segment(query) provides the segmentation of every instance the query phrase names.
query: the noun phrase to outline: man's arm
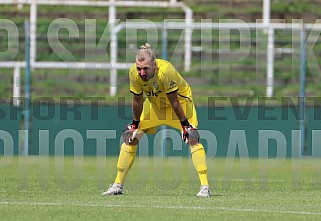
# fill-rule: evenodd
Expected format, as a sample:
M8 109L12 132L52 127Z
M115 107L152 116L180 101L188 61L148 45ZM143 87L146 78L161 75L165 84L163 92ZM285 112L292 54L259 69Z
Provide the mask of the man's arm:
M138 128L140 121L140 117L142 113L143 107L143 96L142 94L138 95L137 94L133 94L132 102L133 120L132 122L128 124L124 130L122 135L124 142L128 145L137 145L139 141L139 133Z
M182 126L182 138L185 143L187 143L192 146L198 144L199 142L200 137L198 132L197 129L192 126L188 121L180 103L177 96L177 92L176 91L168 94L167 95L172 107L178 118Z
M132 108L133 116L133 120L138 121L140 121L140 117L142 113L143 109L143 94L138 95L134 94L132 100Z
M182 122L186 120L187 119L185 114L180 103L177 95L177 91L174 91L174 92L167 94L167 98L168 98L172 107L180 122Z

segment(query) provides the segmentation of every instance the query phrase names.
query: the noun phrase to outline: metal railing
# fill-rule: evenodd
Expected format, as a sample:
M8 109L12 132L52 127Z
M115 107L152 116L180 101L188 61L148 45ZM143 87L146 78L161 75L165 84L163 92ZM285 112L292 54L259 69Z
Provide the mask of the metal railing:
M175 30L180 30L184 31L184 70L188 72L191 68L193 45L192 35L194 31L209 31L214 30L220 33L225 31L236 30L240 33L244 31L253 31L263 33L267 39L265 47L266 59L266 96L270 97L273 96L274 80L274 67L275 55L284 51L294 52L298 53L299 48L295 50L292 48L276 48L275 43L275 32L281 30L288 30L291 35L294 30L298 32L315 30L317 31L321 30L321 25L317 23L315 24L305 24L303 30L301 22L291 23L275 23L258 21L257 23L246 23L240 20L224 20L218 23L213 23L207 20L203 22L195 23L191 18L192 12L184 3L173 0L166 2L161 2L157 3L157 7L171 7L182 8L185 13L185 19L179 22L168 20L158 23L130 21L117 24L115 7L156 7L155 2L137 1L86 1L68 1L52 0L48 1L40 0L0 0L0 4L30 4L30 64L31 68L69 69L104 69L111 71L110 78L110 95L115 96L117 92L117 70L125 70L129 68L130 64L126 62L119 62L118 34L123 30L138 29L150 30L148 29L155 29L164 31ZM36 51L37 4L52 5L56 4L67 5L88 5L104 7L109 7L109 15L110 41L110 62L68 62L36 61ZM26 61L0 61L0 67L7 68L14 68L14 93L13 97L19 97L19 76L20 69L25 67ZM220 54L224 53L224 49L219 49ZM225 39L218 39L219 43ZM168 39L162 39L165 43ZM200 40L202 45L202 38Z
M183 10L185 14L185 21L188 25L192 20L193 11L184 3L173 0L169 0L168 2L160 1L121 1L111 0L107 1L91 0L1 0L0 4L9 4L13 5L17 4L20 7L25 4L30 5L30 63L32 68L83 68L94 69L98 68L105 69L110 69L111 72L110 79L111 84L110 95L115 97L117 90L117 69L127 68L127 66L115 62L117 59L113 48L117 47L116 43L116 39L112 38L111 43L111 63L83 63L39 62L36 61L36 49L37 41L36 43L37 12L37 5L53 5L76 6L84 6L109 7L109 26L112 31L116 24L116 7L144 7L167 8L179 8ZM189 71L191 63L191 31L188 27L185 31L185 70ZM0 62L0 67L15 68L15 73L19 75L19 68L24 67L24 62L12 62ZM15 88L14 91L18 91Z

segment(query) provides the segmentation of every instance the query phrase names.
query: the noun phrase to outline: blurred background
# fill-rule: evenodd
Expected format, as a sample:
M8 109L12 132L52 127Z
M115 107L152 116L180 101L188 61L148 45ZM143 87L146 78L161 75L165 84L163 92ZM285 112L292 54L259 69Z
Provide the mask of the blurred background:
M320 25L321 1L311 0L184 0L142 1L48 0L0 0L0 89L2 108L2 129L8 131L15 138L13 142L20 140L17 128L33 129L32 135L37 147L27 149L32 153L38 153L41 140L39 141L39 130L57 127L51 143L62 128L82 129L84 134L89 124L92 129L116 129L120 132L123 125L130 120L130 109L131 95L128 88L128 68L134 62L135 54L141 44L148 42L154 47L157 57L170 60L192 87L196 105L202 110L200 120L208 130L216 130L217 137L225 137L224 146L228 144L228 134L231 129L253 129L255 133L264 127L252 127L261 124L257 116L252 123L240 125L240 120L231 120L223 133L226 122L222 121L216 122L215 127L207 123L215 120L209 107L217 105L230 108L225 114L229 120L235 113L232 105L257 105L248 116L256 115L261 104L275 105L279 107L273 115L277 118L269 121L266 128L275 129L285 126L285 137L289 140L293 129L300 129L303 137L310 139L309 145L302 139L298 142L301 149L308 153L312 153L311 142L311 131L319 127L316 117L318 102L321 93L320 78ZM61 105L75 104L94 104L101 104L105 115L84 121L77 127L77 123L61 121ZM305 115L305 102L313 106L308 119L298 117ZM116 114L115 121L107 126L103 123L114 117L110 113ZM83 116L92 115L90 107L80 107L86 109ZM257 148L259 140L253 140L253 149ZM288 141L287 148L291 154L292 143ZM290 115L285 119L282 113L286 112ZM287 107L286 111L282 112L283 105ZM12 130L7 129L11 124ZM221 154L226 155L225 149ZM120 109L119 104L125 107Z
M5 20L13 22L18 30L18 45L10 45L12 53L8 53L7 35L5 28L0 29L1 42L0 46L1 78L0 91L2 99L12 97L14 64L8 67L8 61L25 61L25 32L24 21L29 20L31 30L32 99L42 96L52 97L56 100L63 96L75 96L80 98L94 96L104 96L107 103L117 103L119 96L129 98L127 72L129 64L133 62L137 47L148 40L156 51L158 57L170 59L194 89L195 101L200 105L207 105L207 96L240 97L258 97L262 96L295 97L299 96L300 44L300 30L283 26L273 27L273 59L272 70L267 70L269 32L261 26L253 27L250 23L262 24L264 5L262 0L212 0L159 1L153 4L160 7L146 7L155 1L145 1L147 6L126 6L127 1L115 1L120 4L114 10L116 21L110 21L111 7L95 1L84 5L83 1L39 1L39 4L23 4L24 1L0 1L0 9L2 28L9 24ZM300 23L317 24L320 16L321 2L310 0L270 0L270 22L290 25ZM307 94L311 96L320 96L320 75L319 71L320 43L317 29L307 45L316 56L311 56L310 65L307 71ZM97 65L90 69L89 64L76 68L72 65L65 65L49 62L93 62L110 64L113 58L118 63L127 65L116 65L117 83L111 82L111 69L109 65L101 66ZM189 48L190 52L190 62L186 68L185 32L187 27L183 28L187 12L186 7L191 10L193 22L198 24L192 28ZM116 57L112 58L111 26L118 28L116 35L117 40ZM273 72L273 92L267 92L268 71ZM218 26L219 23L232 23L228 33ZM125 23L140 22L139 26L135 25L136 30L123 27ZM176 22L180 23L166 29L167 23ZM23 85L24 73L22 64L21 69L21 85ZM117 92L110 93L110 87L117 86ZM306 35L310 35L311 28L307 24ZM48 62L41 64L32 64L35 62ZM165 2L169 6L161 6ZM206 30L205 26L213 26ZM131 101L126 98L126 104ZM59 42L52 43L59 38ZM99 1L105 3L110 1Z

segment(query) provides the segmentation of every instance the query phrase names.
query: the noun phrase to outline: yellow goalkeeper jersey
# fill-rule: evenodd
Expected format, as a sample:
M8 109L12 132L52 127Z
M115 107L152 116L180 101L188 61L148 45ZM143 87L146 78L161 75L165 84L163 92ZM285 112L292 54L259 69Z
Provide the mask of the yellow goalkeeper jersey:
M133 64L129 70L130 88L131 93L138 94L138 95L144 93L147 97L150 102L155 104L159 107L165 107L170 106L169 100L167 98L166 94L168 94L177 91L179 100L182 103L188 101L192 102L192 93L191 89L189 85L182 77L177 71L171 63L165 60L156 59L156 72L153 78L151 78L148 82L144 82L140 77L137 71L136 64Z

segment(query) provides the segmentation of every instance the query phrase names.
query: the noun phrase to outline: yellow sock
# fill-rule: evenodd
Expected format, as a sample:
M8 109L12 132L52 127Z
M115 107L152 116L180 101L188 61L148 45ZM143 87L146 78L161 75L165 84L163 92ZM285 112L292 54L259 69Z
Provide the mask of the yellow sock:
M134 146L126 145L124 142L121 147L121 148L118 160L117 167L118 170L117 175L115 181L115 183L118 183L123 184L128 173L134 162L136 154L137 146L139 145L132 145Z
M200 143L197 144L190 147L191 151L193 164L196 170L197 170L201 185L209 185L208 180L207 169L206 160L206 156L204 148L202 144Z

